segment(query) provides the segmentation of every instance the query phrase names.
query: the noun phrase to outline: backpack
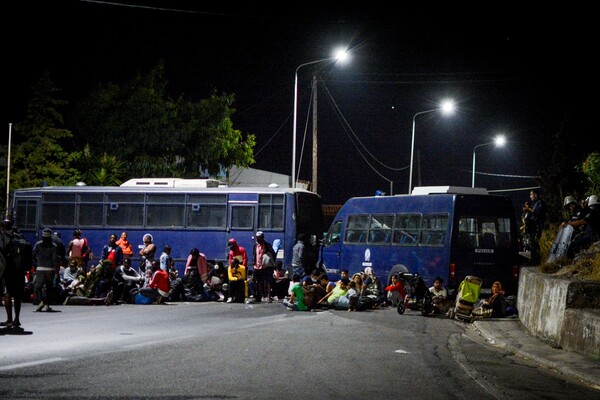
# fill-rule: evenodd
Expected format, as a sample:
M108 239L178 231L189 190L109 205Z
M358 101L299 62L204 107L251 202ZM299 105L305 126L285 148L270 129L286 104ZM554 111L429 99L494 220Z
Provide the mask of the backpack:
M24 272L30 269L33 264L32 246L29 241L22 236L15 234L11 238L7 245L6 254L8 259L13 262L18 271Z

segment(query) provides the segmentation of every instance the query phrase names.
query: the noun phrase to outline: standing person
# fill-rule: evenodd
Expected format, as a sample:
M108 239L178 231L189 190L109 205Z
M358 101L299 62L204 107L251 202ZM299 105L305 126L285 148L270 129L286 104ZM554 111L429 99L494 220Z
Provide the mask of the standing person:
M105 260L109 260L111 263L111 267L113 271L119 266L123 264L123 258L122 249L117 243L117 234L111 234L109 238L109 242L104 246L102 250L101 261Z
M53 311L49 306L53 283L57 271L58 259L57 248L52 239L53 233L49 228L44 228L42 236L42 240L38 241L34 246L32 252L33 259L36 264L34 282L34 304L37 304L36 311ZM42 296L42 292L46 286L46 295L45 304Z
M170 245L166 244L163 249L163 251L159 259L160 265L160 269L168 272L170 268L173 263L173 259L170 255L171 251L172 250Z
M301 233L302 234L298 234L297 241L293 247L292 254L292 274L299 274L302 276L307 276L311 274L312 269L307 264L306 260L306 256L305 235Z
M67 249L67 255L69 256L69 260L76 260L77 266L83 268L86 273L87 271L87 264L89 260L90 253L89 246L87 239L83 237L81 231L78 229L74 229L73 234L73 239L69 243Z
M208 264L206 256L202 253L196 248L192 248L187 258L184 273L184 280L187 276L193 280L198 280L201 284L205 283L208 278Z
M523 208L523 212L527 213L526 222L526 231L530 238L531 254L530 260L532 265L539 265L541 261L540 247L540 243L539 243L544 226L546 217L546 203L542 200L540 191L537 189L532 189L530 192L530 199L531 203L529 205L526 203Z
M56 244L57 248L57 252L59 263L59 268L66 268L67 264L66 251L65 245L63 241L59 232L54 232L52 238L53 242Z
M238 259L241 265L248 266L248 260L247 253L244 247L240 246L234 238L230 238L228 241L227 246L229 250L228 256L229 266L231 265L234 258Z
M5 271L1 273L2 265L0 265L0 290L3 294L3 298L7 317L6 321L0 324L14 333L20 333L24 331L21 327L20 316L21 306L25 283L25 271L31 267L31 246L13 226L11 220L5 219L2 224L2 230L0 239L2 250L2 257L0 257L0 264L2 263ZM18 256L11 250L12 246L11 241L17 240L23 241L27 246L18 245ZM13 302L14 304L14 319L13 316Z
M125 258L129 258L133 257L133 251L131 243L128 240L128 236L127 232L123 231L119 239L116 243L121 247L124 259Z
M153 242L153 238L151 234L147 233L143 235L143 248L137 253L141 257L140 264L140 271L142 275L146 277L146 281L149 282L151 278L152 271L152 263L154 260L155 254L157 249L155 244Z
M271 293L272 277L275 266L275 261L276 257L271 244L265 240L264 234L262 231L258 231L255 236L256 243L253 247L253 261L254 277L256 280L258 293L256 297L256 301L265 301L271 303L272 301Z

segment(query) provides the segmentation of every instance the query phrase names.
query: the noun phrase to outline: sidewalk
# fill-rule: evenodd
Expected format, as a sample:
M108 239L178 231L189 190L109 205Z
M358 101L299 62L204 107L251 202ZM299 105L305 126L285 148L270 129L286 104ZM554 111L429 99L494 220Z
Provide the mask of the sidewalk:
M530 334L527 329L518 318L507 318L495 319L477 320L473 322L473 326L486 341L491 344L515 353L521 357L533 360L541 366L554 369L564 375L569 376L600 390L600 357L595 358L578 354L574 352L558 349Z

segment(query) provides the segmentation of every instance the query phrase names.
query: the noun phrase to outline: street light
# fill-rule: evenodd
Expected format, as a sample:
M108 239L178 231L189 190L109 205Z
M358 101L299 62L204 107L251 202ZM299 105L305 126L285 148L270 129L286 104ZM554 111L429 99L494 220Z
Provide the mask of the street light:
M309 65L315 64L327 61L344 61L348 58L348 53L346 49L340 49L336 51L334 56L326 58L305 63L298 66L295 71L294 101L293 120L293 138L292 161L292 188L296 188L296 154L297 122L298 80L298 70L303 67Z
M494 144L497 147L501 147L506 143L506 139L504 135L497 135L493 142L491 142L480 144L475 146L473 150L472 169L472 188L476 187L475 186L475 176L476 154L476 149L480 147Z
M454 102L451 100L446 100L441 103L441 106L435 109L418 112L413 116L412 132L411 151L410 162L409 181L408 194L410 194L412 189L413 163L414 155L415 130L416 118L418 115L430 113L440 111L445 115L451 114L455 108Z

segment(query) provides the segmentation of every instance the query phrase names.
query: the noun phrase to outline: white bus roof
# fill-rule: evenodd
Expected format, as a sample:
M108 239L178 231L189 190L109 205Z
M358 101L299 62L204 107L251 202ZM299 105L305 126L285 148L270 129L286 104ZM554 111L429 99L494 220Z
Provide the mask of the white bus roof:
M194 179L172 178L145 178L141 179L130 179L119 186L125 187L166 187L170 188L189 187L207 188L212 187L219 187L221 182L215 179Z
M485 188L457 187L459 186L427 186L425 187L415 187L412 192L412 195L416 195L439 194L443 193L448 194L468 194L489 195L489 191Z

